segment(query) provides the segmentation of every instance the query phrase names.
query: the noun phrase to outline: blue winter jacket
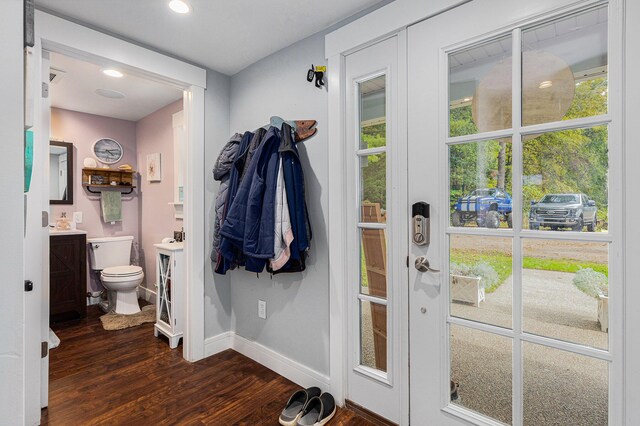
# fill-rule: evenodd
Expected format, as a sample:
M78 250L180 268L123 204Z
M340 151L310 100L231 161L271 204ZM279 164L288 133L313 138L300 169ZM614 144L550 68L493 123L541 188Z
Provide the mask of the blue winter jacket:
M246 168L245 159L248 148L254 134L248 131L243 134L233 162L229 175L227 196L223 210L222 219L223 224L230 208L233 204L239 188L244 169ZM242 257L242 253L236 248L220 234L219 240L218 256L215 271L220 274L226 274L226 271L234 268ZM222 256L223 247L228 252L235 252L234 256Z
M230 244L221 244L221 253L227 259L233 261L236 254L232 247L240 249L245 257L245 269L254 272L262 272L268 259L274 257L275 195L276 191L280 141L280 131L272 126L266 134L261 144L253 156L232 205L231 205L220 232L223 237L223 241Z

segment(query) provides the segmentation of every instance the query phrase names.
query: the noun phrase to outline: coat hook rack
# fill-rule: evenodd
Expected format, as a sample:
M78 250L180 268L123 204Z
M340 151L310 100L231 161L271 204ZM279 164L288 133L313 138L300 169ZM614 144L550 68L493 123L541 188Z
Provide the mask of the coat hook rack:
M316 128L317 124L317 120L290 120L288 121L278 116L272 116L270 119L270 123L262 127L266 129L272 127L281 128L283 123L287 123L291 127L294 134L294 139L296 143L301 142L310 138L316 134L318 129Z

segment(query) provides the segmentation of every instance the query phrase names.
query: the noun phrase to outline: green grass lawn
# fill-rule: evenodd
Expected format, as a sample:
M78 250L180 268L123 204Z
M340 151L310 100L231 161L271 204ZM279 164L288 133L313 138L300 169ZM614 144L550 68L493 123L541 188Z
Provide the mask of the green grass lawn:
M492 266L499 276L498 284L484 289L488 293L495 291L512 273L512 257L501 252L484 252L480 253L472 250L452 250L450 261L454 263L472 265L476 263L484 262ZM574 273L582 269L590 268L595 271L600 272L608 276L608 264L581 261L570 259L544 259L532 257L523 257L523 269L530 269ZM368 282L366 272L366 266L364 254L361 255L362 286L367 288Z
M470 265L481 262L484 262L492 266L498 274L500 284L484 289L488 293L494 292L512 273L512 257L501 252L486 252L480 253L476 251L468 250L452 250L451 255L451 262ZM545 259L530 257L523 257L523 269L530 269L574 273L581 269L591 268L595 271L600 272L608 276L608 265L600 263L587 262L569 259Z

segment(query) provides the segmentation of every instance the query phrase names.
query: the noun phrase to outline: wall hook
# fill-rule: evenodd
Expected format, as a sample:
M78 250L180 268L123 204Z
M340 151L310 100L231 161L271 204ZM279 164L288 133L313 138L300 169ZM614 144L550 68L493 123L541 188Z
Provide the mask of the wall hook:
M324 80L324 74L326 71L326 66L314 66L313 63L307 73L307 82L311 82L315 79L315 85L317 88L321 88L325 85Z

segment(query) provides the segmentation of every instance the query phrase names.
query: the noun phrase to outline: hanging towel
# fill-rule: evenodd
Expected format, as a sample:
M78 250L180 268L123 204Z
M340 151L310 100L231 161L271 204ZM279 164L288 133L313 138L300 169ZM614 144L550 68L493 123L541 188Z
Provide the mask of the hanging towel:
M101 191L101 202L102 214L104 222L111 222L122 221L122 200L120 191Z

